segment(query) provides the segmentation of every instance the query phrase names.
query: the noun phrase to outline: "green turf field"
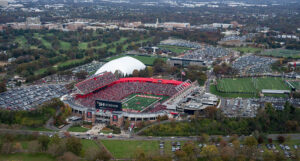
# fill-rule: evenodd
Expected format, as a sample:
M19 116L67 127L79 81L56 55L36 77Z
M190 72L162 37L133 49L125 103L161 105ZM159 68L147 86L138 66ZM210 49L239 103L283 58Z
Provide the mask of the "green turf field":
M272 49L274 50L269 50L261 53L261 55L272 56L277 57L292 58L300 58L300 50L295 50L279 49Z
M128 99L127 101L123 102L122 107L126 109L131 109L135 110L140 111L147 107L158 100L157 98L148 98L137 96L139 95L148 96L152 96L150 95L136 94L132 94L134 95L131 95L127 97ZM163 99L163 96L155 96L153 97L158 97L162 99Z
M162 49L170 50L171 51L178 54L181 53L182 53L188 50L191 50L192 48L178 46L164 45L159 45L158 47Z
M251 79L253 78L227 78L219 79L217 82L217 87L220 91L227 92L239 92L256 93L260 92L263 89L282 90L288 90L290 89L288 85L280 78L266 77L258 77L258 78Z
M154 61L155 61L155 59L159 58L164 60L165 61L168 59L164 57L148 56L132 55L118 55L116 56L110 57L106 59L106 61L110 61L121 57L128 56L135 58L139 60L146 65L152 66Z

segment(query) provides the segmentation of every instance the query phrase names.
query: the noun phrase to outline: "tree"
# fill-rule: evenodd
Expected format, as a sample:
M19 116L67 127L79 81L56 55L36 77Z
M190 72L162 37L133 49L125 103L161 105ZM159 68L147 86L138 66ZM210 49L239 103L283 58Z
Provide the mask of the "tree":
M217 148L215 145L208 145L205 147L203 147L201 152L200 153L201 157L202 157L208 160L218 160L216 159L220 158L218 149Z
M6 89L6 84L4 82L0 82L0 93L4 92L8 89Z
M202 133L201 136L198 137L198 141L202 143L208 143L210 137L208 137L210 136L204 133Z
M280 144L284 143L285 141L285 137L283 136L278 136L277 139Z
M133 77L139 77L139 71L135 69L132 74Z
M97 154L95 158L95 160L106 161L112 160L111 159L112 157L103 147Z
M234 149L228 146L225 146L225 147L221 149L221 157L223 161L228 161L233 160L231 159L235 157L234 150Z
M268 150L266 150L263 154L263 160L266 161L274 161L276 157L272 151Z
M41 135L38 139L38 143L40 144L43 151L47 150L48 149L48 145L50 141L49 137L44 135Z
M80 139L73 137L71 137L67 139L66 146L67 150L75 154L80 154L80 153L82 149L82 144L80 140Z
M218 109L214 106L208 106L210 107L206 107L204 110L205 116L211 119L215 119L216 117L217 111Z
M175 152L175 155L179 160L184 161L190 161L197 160L197 155L196 146L191 142L187 142L182 148L182 149Z
M252 136L249 136L245 138L245 145L249 147L253 147L257 146L258 143L257 142L256 138Z
M166 63L165 62L163 59L158 58L154 60L153 64L154 72L156 73L160 73L164 72L164 67Z
M82 70L78 72L74 75L79 79L86 79L88 75L89 74L85 71Z
M80 159L80 158L76 156L76 155L71 152L66 152L63 154L64 155L60 157L56 160L61 161L79 161Z

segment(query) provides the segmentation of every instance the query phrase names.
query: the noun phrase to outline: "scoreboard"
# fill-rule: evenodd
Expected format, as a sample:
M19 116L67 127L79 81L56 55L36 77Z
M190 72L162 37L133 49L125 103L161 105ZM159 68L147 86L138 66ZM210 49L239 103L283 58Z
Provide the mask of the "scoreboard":
M96 109L104 110L117 111L122 111L122 103L117 101L100 100L97 100L96 99L95 104Z

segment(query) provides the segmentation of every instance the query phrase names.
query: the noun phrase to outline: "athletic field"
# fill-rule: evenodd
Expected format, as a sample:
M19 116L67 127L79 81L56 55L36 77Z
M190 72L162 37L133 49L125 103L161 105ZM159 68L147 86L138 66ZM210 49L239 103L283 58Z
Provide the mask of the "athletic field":
M263 89L282 90L288 90L290 89L288 85L286 84L282 78L266 77L259 77L257 78L226 78L220 79L216 82L218 83L217 86L218 90L225 92L242 92L255 93L259 92Z
M261 55L271 56L276 57L291 58L300 58L300 50L295 50L279 49L271 49L273 50L268 50L264 52L261 53Z
M130 109L138 111L142 111L143 110L152 104L159 101L163 100L168 97L162 96L151 95L139 94L133 94L123 99L122 107L125 109Z

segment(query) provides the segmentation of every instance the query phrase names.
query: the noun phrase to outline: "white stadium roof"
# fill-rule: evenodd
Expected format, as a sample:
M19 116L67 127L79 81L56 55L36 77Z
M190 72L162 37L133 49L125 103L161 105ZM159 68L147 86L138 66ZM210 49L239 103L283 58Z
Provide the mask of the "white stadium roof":
M128 75L132 74L134 70L142 70L146 68L146 66L140 61L134 58L129 56L125 56L111 61L105 64L99 69L97 71L95 74L96 75L105 72L110 72L115 73L115 71L119 71L124 75Z

